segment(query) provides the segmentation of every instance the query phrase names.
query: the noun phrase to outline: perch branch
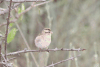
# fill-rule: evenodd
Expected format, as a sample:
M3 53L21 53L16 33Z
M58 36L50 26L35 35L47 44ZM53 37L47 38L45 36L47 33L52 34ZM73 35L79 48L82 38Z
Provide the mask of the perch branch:
M31 9L33 8L31 7L34 7L47 3L51 1L46 1L48 2L44 2L39 4L34 5L34 3L32 3L32 5L30 7L26 9L24 13L22 12L23 13L18 15L20 16L15 18L17 19L13 18L16 19L14 21L17 27L20 32L23 39L24 39L25 43L28 48L29 49L30 49L29 45L24 36L19 26L16 21L17 21L18 18L25 13ZM37 67L38 67L38 64L33 54L30 52L32 56L32 59L33 57L35 64L36 62ZM14 16L13 15L13 17L14 17Z
M52 49L40 50L29 50L25 49L23 50L10 53L7 54L7 56L15 55L18 54L30 52L47 52L54 51L52 52L59 51L83 51L87 49L79 49L81 48L77 49L68 49L60 48L62 49L54 48L56 49Z

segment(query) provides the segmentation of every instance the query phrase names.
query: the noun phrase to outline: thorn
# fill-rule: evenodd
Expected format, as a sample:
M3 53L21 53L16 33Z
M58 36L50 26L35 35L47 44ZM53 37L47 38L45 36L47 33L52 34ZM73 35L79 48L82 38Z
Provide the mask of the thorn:
M27 50L27 48L23 49L26 50Z
M63 50L63 48L60 49Z
M27 48L25 48L24 51L25 53L27 50Z
M3 37L1 33L0 36L1 37Z
M81 49L80 47L78 50L78 53Z
M80 47L79 50L81 49Z
M47 52L51 52L48 50L49 49L48 47L47 51Z
M70 50L73 51L73 49Z
M19 52L18 55L19 56L20 56Z
M81 51L85 50L87 49L84 49Z
M59 49L57 48L56 46L55 50Z
M53 50L56 51L58 49L56 48Z

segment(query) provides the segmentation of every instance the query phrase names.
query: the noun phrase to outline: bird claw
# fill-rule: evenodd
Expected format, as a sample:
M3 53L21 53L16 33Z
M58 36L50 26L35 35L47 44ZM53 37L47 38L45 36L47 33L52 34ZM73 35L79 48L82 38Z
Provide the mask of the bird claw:
M49 49L48 47L47 52L49 52L48 48Z

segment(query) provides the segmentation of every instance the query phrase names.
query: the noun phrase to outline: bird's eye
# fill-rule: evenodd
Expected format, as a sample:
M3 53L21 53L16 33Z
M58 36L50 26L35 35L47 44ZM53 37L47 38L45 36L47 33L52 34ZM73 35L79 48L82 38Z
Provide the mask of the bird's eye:
M44 29L47 30L52 31L49 29Z
M51 33L49 32L44 32L47 33Z

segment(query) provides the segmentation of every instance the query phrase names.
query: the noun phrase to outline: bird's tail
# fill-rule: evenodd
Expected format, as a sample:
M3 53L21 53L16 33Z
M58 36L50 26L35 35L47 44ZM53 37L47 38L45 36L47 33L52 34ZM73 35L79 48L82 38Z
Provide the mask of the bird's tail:
M48 60L49 56L49 53L47 52L40 52L39 55L39 67L43 67L47 65Z

